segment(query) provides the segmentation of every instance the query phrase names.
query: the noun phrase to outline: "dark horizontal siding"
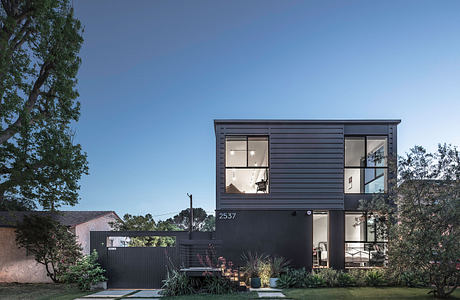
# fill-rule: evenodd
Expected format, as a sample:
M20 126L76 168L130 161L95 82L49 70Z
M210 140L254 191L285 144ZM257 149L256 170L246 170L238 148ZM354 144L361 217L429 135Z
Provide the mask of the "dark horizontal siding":
M343 185L344 135L344 124L266 124L217 124L216 129L216 151L217 155L216 166L216 185L217 209L258 209L262 210L313 209L344 209ZM226 135L269 135L270 166L270 193L254 195L225 194L225 168L224 164Z

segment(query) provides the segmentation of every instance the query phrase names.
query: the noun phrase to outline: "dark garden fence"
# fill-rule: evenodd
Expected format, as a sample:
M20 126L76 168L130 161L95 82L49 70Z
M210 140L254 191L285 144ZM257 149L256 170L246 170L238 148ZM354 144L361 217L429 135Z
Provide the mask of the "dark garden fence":
M99 262L106 271L108 288L161 288L162 282L166 277L169 269L174 267L179 269L199 267L208 267L207 263L216 261L221 242L214 239L214 232L194 232L190 233L186 231L90 231L90 243L91 251L96 250L99 255Z

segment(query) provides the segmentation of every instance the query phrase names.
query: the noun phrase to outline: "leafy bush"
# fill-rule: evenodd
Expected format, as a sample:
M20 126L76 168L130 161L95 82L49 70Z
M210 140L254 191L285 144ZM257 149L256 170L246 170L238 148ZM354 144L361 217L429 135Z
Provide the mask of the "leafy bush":
M194 293L194 289L193 289L191 280L183 273L172 268L168 271L167 278L163 282L163 295L168 296L172 296L189 295Z
M366 277L367 279L367 271L362 269L350 269L348 273L352 278L355 283L356 286L366 286L367 284Z
M404 271L406 272L402 272L399 276L399 283L404 286L411 287L424 287L428 286L429 279L425 275L418 272L410 271Z
M307 282L306 281L307 277L309 274L304 268L302 269L295 269L289 268L286 272L280 276L278 281L277 283L277 287L282 288L302 288L307 286Z
M204 280L202 290L201 292L212 294L229 294L233 293L237 291L237 286L236 284L231 282L228 278L224 277L212 276L206 276Z
M338 286L338 271L335 270L331 268L324 268L320 269L317 269L315 272L325 283L328 287L334 287Z
M76 264L69 267L66 273L62 276L61 281L68 283L76 283L81 290L86 291L91 289L91 286L106 280L104 275L105 271L97 262L98 254L95 249L90 255L85 256L76 262Z
M339 271L337 275L337 283L339 287L343 287L354 286L356 283L354 277L348 273L341 271Z
M269 286L269 280L271 276L271 265L269 261L268 260L260 263L259 270L259 276L261 280L261 283L262 287L265 287Z
M370 286L379 286L384 284L385 282L384 276L383 272L377 269L371 269L366 272L366 275L365 280L367 285Z
M59 223L56 219L57 213L56 215L48 216L33 215L29 216L25 216L22 222L18 223L16 229L16 242L18 246L26 249L29 254L32 254L37 262L44 265L47 272L47 276L54 282L59 282L70 266L74 264L82 256L81 252L81 248L77 242L75 234L71 233L66 226Z
M317 274L311 274L309 272L305 279L305 285L310 288L324 287L328 285L327 284L325 280L323 279L321 275Z

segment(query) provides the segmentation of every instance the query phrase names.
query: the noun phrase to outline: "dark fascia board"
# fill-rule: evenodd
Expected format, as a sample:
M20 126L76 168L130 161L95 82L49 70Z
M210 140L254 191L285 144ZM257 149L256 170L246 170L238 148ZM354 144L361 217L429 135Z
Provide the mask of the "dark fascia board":
M371 124L375 125L384 124L397 124L401 123L401 119L303 119L305 120L299 119L214 119L214 129L219 124Z

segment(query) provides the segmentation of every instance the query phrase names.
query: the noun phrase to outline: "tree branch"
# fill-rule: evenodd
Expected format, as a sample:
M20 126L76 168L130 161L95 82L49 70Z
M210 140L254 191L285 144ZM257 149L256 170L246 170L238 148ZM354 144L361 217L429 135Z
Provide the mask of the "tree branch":
M29 97L25 104L24 109L24 113L30 113L34 107L37 99L40 93L40 89L48 77L52 68L52 64L46 61L42 66L38 77L34 84L32 89L29 95ZM19 128L23 125L23 120L22 116L19 116L16 121L7 128L0 132L0 144L3 144L5 142L17 133Z

